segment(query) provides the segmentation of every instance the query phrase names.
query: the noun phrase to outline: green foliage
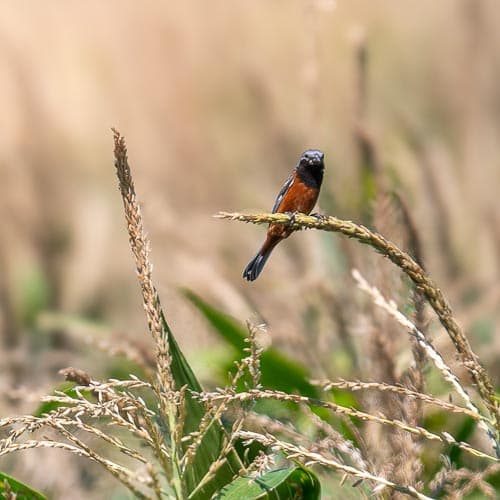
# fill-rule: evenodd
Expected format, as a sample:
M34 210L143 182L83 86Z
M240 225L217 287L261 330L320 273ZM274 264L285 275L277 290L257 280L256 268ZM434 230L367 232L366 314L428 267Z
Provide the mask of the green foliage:
M242 499L255 500L261 500L282 499L286 498L293 499L315 500L320 498L321 489L320 484L316 476L306 469L301 467L291 467L274 470L256 478L240 477L235 480L224 488L215 498L219 500L238 500Z
M0 497L5 499L28 500L47 500L46 496L14 478L13 477L2 472L0 472Z
M479 342L483 344L490 344L494 342L495 334L495 320L491 317L486 316L477 320L471 325L470 330L472 336Z
M291 394L297 393L314 399L319 397L317 388L309 383L307 369L298 362L287 357L275 349L271 348L262 353L260 357L261 383L267 389L282 391ZM234 319L218 310L206 302L200 297L190 290L184 290L184 294L197 308L209 322L216 332L237 351L236 358L240 358L246 356L244 350L247 345L245 341L247 330ZM265 414L284 421L293 420L296 424L303 420L303 414L297 411L297 405L291 403L287 405L270 400L261 400L256 403L256 410L260 413ZM350 430L343 420L338 418L326 409L314 406L310 406L314 413L329 423L347 439L356 441ZM347 407L359 408L359 404L355 396L350 392L332 388L331 393L333 399L337 404ZM353 421L353 425L359 425L359 422ZM234 366L233 359L230 366Z
M364 162L361 169L361 176L360 191L361 195L360 204L360 209L362 218L367 224L371 224L373 204L377 194L377 184L375 172L372 166Z
M248 478L238 478L223 489L218 498L307 498L319 498L320 487L318 479L310 472L302 468L290 468L271 471L253 482L249 482ZM309 383L307 371L301 364L284 356L276 350L271 348L263 352L260 357L261 382L265 387L283 391L289 393L295 393L314 398L318 396L316 388ZM245 356L247 330L235 320L214 308L190 290L184 290L184 295L191 301L210 323L218 334L237 351L237 356L241 358ZM270 406L275 410L273 401L261 401L261 410Z
M144 379L147 378L145 373L141 366L140 366L134 361L125 357L116 357L118 358L113 358L107 363L106 368L106 377L112 379L124 380L129 379L131 374L132 374L140 379Z
M469 417L461 419L459 427L455 433L456 441L462 441L467 442L476 428L476 421ZM450 462L456 466L459 467L464 465L461 460L463 453L461 449L456 446L452 446L449 453Z
M211 465L220 458L225 439L225 432L219 420L213 420L206 432L197 449L195 458L186 468L184 476L187 491L192 499L200 499L208 498L226 484L239 472L240 464L237 454L233 451L228 454L227 459L218 470L214 477L201 488L196 489L208 473ZM204 405L192 396L190 391L201 392L202 388L181 351L162 313L162 320L163 328L167 335L172 362L170 367L177 391L186 385L188 390L186 394L186 414L183 431L184 435L198 430L202 419L206 411ZM184 452L188 445L184 444Z
M261 381L264 387L283 391L289 393L296 393L313 398L318 397L318 391L309 383L307 369L297 361L292 360L272 347L263 352L260 359ZM248 346L245 342L247 331L239 322L210 305L192 291L185 289L183 294L190 300L209 322L216 332L237 351L237 358L245 357L244 349Z
M40 268L35 266L28 266L24 271L21 277L21 282L19 292L19 309L20 319L23 325L29 326L33 326L39 313L45 309L50 302L52 292L49 284L44 274Z

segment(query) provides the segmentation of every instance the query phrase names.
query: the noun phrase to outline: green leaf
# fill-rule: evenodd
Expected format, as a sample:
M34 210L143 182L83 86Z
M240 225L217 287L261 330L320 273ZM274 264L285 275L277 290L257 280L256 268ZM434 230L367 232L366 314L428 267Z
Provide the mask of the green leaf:
M0 471L0 498L16 498L16 500L47 500L47 497L14 478Z
M279 469L268 472L263 475L253 479L246 477L239 477L228 485L224 487L220 493L214 497L220 500L236 500L245 499L249 500L264 499L297 499L314 500L320 498L321 489L319 481L315 475L307 469L300 467L288 467L290 468Z
M298 362L289 358L272 347L261 354L261 381L264 387L283 391L289 393L298 393L306 397L318 398L318 390L308 382L308 373L305 367ZM183 293L190 300L209 322L218 334L236 349L239 357L247 356L243 349L248 346L245 341L247 330L238 321L219 311L190 290L184 289Z
M32 266L27 266L20 277L19 301L20 301L19 307L21 320L24 325L33 326L38 314L45 309L49 305L52 293L49 283L40 267L34 265Z
M199 500L209 498L223 487L238 473L242 466L237 453L233 450L227 455L226 460L211 479L198 489L197 487L206 475L213 463L220 459L220 455L226 440L225 430L219 420L214 420L206 431L196 451L195 458L187 468L184 477L187 491L189 498ZM181 351L170 329L162 312L162 318L163 328L167 335L171 359L171 370L177 390L187 385L186 398L186 414L183 431L183 435L198 430L201 420L205 413L205 406L191 395L190 391L198 393L203 390ZM184 451L188 446L188 442L184 445Z
M362 217L368 221L372 220L373 200L375 199L377 192L377 184L375 172L373 166L369 160L364 162L361 166L361 205Z
M467 442L476 427L476 421L469 417L464 418L456 432L454 434L456 440L460 442L464 441ZM463 466L462 461L462 450L458 446L452 445L450 449L449 454L450 462L459 468Z

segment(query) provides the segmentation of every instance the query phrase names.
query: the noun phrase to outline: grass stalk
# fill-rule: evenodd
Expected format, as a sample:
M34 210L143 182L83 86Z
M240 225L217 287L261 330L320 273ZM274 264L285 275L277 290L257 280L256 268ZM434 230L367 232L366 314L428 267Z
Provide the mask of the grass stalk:
M393 243L380 234L354 222L340 219L332 216L324 216L318 217L301 214L295 214L293 221L290 215L278 213L274 214L249 214L220 212L214 216L217 218L235 220L257 224L292 224L293 229L315 229L340 233L361 243L370 246L386 257L404 272L411 280L419 292L423 295L434 310L453 343L462 363L468 371L477 388L483 402L493 418L497 442L500 434L500 407L491 382L487 373L481 364L477 355L473 352L468 340L460 326L454 318L451 307L442 292L413 258Z

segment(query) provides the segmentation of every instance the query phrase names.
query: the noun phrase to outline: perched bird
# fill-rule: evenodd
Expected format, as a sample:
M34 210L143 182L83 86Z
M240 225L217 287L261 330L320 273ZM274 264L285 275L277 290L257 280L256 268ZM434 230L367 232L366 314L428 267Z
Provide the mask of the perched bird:
M323 178L324 166L324 152L314 149L309 149L302 154L297 165L285 182L279 193L273 206L272 213L299 213L309 214L315 205L318 197ZM271 253L277 244L292 233L291 225L275 224L270 224L265 241L258 253L248 264L243 273L243 277L249 281L253 281L258 277Z

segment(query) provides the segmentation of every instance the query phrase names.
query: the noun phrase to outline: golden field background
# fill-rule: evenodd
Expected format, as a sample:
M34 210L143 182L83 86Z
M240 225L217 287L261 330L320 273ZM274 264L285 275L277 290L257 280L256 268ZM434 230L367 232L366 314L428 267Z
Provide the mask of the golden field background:
M426 269L447 295L472 344L497 384L500 379L500 206L497 200L500 188L500 16L495 1L457 0L406 2L372 1L188 1L180 2L126 2L22 1L0 5L0 231L0 389L47 393L59 382L58 369L74 364L97 376L105 375L109 360L84 344L89 331L83 319L98 323L103 329L90 331L93 337L113 343L128 339L145 345L149 342L126 234L113 164L111 126L124 133L152 249L155 279L174 333L195 367L210 384L217 369L217 342L207 326L177 290L186 286L241 321L251 318L266 321L272 343L310 366L313 374L351 372L350 360L338 360L338 309L344 309L355 342L363 343L365 318L348 271L353 264L371 277L385 265L367 249L357 249L334 236L305 232L291 237L277 249L257 283L247 284L240 274L263 240L264 229L212 219L217 210L269 211L280 186L304 149L315 146L326 152L326 175L319 205L322 212L362 222L368 208L375 212L375 226L390 239L403 241L390 207L363 198L363 170L356 130L369 131L386 184L406 201L422 241ZM38 451L10 458L1 467L62 499L69 490L73 498L97 497L109 480L96 466L85 464L85 478L79 460L54 451ZM29 410L35 402L5 396L0 407L3 415ZM436 345L452 352L442 331L434 324ZM366 79L360 75L360 49L366 48ZM60 313L73 318L55 329L42 326L61 319ZM395 341L394 352L402 353L404 339Z

